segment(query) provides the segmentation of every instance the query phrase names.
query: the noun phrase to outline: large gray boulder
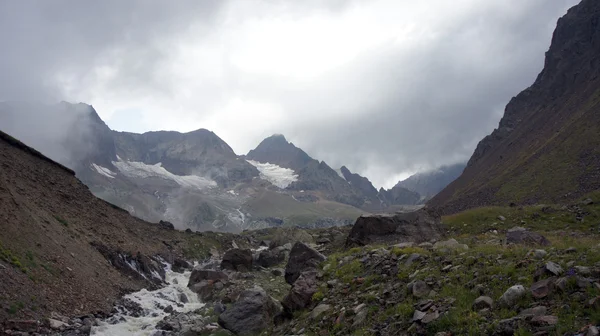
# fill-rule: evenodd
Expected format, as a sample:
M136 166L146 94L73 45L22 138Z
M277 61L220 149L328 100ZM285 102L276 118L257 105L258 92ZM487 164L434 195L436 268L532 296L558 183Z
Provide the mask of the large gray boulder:
M286 312L292 312L306 308L311 304L313 295L317 292L318 287L317 276L317 271L312 270L301 273L297 280L294 283L287 296L283 299L282 304Z
M223 269L236 271L241 272L248 272L252 270L253 258L252 251L248 249L238 249L234 248L226 252L221 263L221 268Z
M288 284L293 284L298 278L302 272L317 269L320 263L324 261L326 257L317 251L302 242L296 242L292 248L285 271L285 279Z
M432 239L439 240L443 235L444 231L441 222L441 217L431 209L421 209L416 211L407 213L399 213L391 215L371 215L359 217L353 227L346 241L346 247L362 246L376 243L380 243L389 245L404 242L414 242L419 243L432 240Z
M256 287L253 289L247 290L242 292L237 302L225 311L219 315L218 322L221 326L237 335L256 335L268 328L272 325L275 316L281 313L282 309L280 304L276 300L272 298L260 287Z
M512 308L518 301L520 299L526 294L525 288L521 285L515 285L506 290L506 292L500 297L499 301L500 305L508 308Z

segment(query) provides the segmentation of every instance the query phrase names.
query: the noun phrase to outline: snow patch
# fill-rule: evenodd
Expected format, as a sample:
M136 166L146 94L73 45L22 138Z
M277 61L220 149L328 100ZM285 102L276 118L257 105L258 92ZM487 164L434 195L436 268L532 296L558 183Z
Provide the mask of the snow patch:
M267 163L261 163L256 161L250 160L246 161L258 169L260 174L260 178L268 181L279 188L284 189L294 182L298 180L298 175L291 169L281 167L275 164Z
M346 179L343 174L341 170L341 168L337 169L335 169L336 173L343 179L346 180Z
M109 178L115 178L115 177L117 174L109 169L98 165L94 163L92 163L92 168L93 168L100 174Z
M117 157L120 161L112 162L119 171L128 177L135 178L146 178L155 177L174 181L183 187L203 189L215 187L217 186L216 182L210 179L204 177L193 175L182 176L176 175L163 168L160 162L153 165L149 165L142 162L123 161L121 158Z

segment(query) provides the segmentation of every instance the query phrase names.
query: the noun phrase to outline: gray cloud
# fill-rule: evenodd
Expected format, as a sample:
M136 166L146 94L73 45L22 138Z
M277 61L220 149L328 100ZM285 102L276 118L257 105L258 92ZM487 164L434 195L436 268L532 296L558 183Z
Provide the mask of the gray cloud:
M271 133L282 133L313 156L335 167L343 165L370 178L377 185L391 185L400 174L468 159L478 141L495 127L508 100L533 82L542 65L556 21L576 0L487 1L477 0L412 2L408 1L330 1L277 2L257 1L63 1L46 2L30 1L0 2L0 40L5 51L0 56L0 69L6 79L0 82L0 100L59 100L84 101L94 105L111 126L111 116L134 109L141 117L118 125L121 129L176 129L184 131L202 127L213 129L241 155Z

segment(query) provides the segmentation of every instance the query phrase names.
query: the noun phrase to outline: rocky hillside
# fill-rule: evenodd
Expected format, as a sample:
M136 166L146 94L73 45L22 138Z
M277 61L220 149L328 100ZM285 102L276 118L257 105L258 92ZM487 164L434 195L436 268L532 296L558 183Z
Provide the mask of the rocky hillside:
M479 143L462 175L430 201L430 205L440 207L447 213L483 205L516 203L529 204L533 203L571 200L584 193L600 188L600 58L598 53L600 44L600 2L593 0L583 0L559 20L546 56L544 68L533 85L522 92L510 101L497 129Z
M481 208L441 218L437 212L427 208L412 213L360 217L352 227L305 230L297 228L271 228L235 234L182 232L174 230L170 223L149 224L93 196L70 170L0 132L0 206L4 217L0 242L0 320L5 334L106 335L137 332L158 335L385 335L554 335L597 335L600 294L600 233L596 224L600 219L600 193L592 193L569 205ZM129 296L121 295L146 288Z
M165 280L163 261L171 262L181 258L203 259L209 257L211 248L215 251L231 246L232 236L224 234L208 234L200 235L176 231L170 223L150 224L131 216L125 211L97 198L75 176L73 171L49 159L33 149L0 131L0 211L2 218L0 241L0 324L36 328L35 320L47 317L52 313L74 317L102 317L112 309L113 303L125 293L145 288L159 288Z
M482 335L598 335L600 292L600 248L597 244L600 232L594 224L600 219L600 206L596 203L600 193L587 195L578 203L565 206L497 207L477 209L442 218L429 208L406 214L367 216L360 217L352 228L346 227L315 230L287 229L268 229L245 232L236 240L245 241L254 249L234 248L227 251L215 261L195 268L189 276L186 286L208 305L193 311L168 310L145 330L168 335L186 335L193 331L201 335ZM106 332L120 325L130 325L136 309L107 318Z

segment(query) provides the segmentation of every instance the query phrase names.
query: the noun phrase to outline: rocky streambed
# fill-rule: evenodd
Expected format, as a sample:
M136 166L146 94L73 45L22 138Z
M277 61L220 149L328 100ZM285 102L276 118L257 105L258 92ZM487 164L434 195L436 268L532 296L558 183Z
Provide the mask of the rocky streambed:
M103 336L138 335L162 335L160 327L166 325L160 321L170 316L177 315L184 316L188 313L201 309L205 304L200 301L197 295L190 290L187 286L192 270L187 270L182 273L173 272L171 265L167 265L165 274L166 286L152 291L146 289L124 296L115 307L114 314L91 329L91 335ZM202 327L210 328L210 326L203 325Z

